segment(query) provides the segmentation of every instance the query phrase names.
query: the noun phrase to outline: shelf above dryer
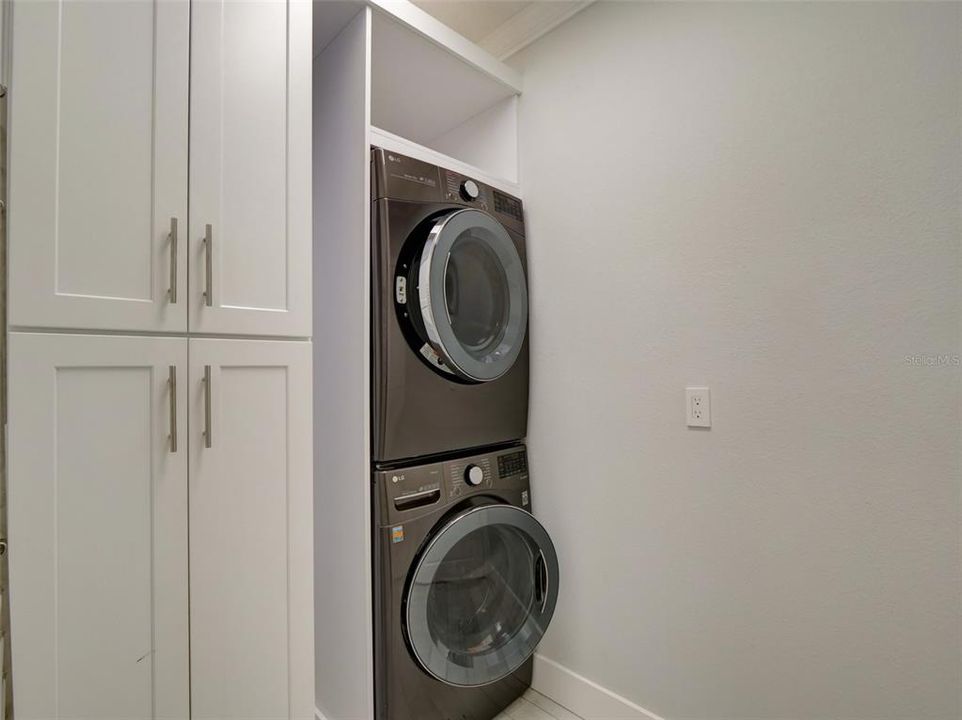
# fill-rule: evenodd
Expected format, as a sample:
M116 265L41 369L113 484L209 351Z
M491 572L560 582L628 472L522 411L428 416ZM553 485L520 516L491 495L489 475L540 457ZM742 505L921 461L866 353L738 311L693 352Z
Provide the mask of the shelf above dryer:
M371 126L481 169L487 176L517 183L517 99L523 86L520 74L407 0L368 0L370 1L315 2L315 58L364 7L370 7L370 54L369 65Z

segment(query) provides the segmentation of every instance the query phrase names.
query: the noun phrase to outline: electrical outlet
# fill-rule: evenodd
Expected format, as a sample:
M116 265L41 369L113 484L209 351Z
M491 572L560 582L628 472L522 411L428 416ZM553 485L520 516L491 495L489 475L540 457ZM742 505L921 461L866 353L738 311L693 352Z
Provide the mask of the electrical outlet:
M697 427L706 428L711 427L711 416L710 389L707 387L688 387L685 392L686 396L686 411L687 425L690 427Z

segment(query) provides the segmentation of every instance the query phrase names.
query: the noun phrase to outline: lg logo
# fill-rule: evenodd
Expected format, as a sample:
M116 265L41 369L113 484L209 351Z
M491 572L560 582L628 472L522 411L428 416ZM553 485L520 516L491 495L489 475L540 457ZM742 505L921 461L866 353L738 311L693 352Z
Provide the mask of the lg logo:
M400 475L396 475L392 476L392 483L396 484L404 480L405 476L402 474Z

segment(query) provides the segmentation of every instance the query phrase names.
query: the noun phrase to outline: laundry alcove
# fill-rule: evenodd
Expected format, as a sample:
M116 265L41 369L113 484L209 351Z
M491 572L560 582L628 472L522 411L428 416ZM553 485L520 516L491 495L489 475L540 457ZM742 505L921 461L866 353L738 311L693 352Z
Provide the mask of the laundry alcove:
M314 348L315 580L316 701L320 715L331 718L374 717L372 646L373 599L371 586L370 317L370 147L377 146L458 171L520 198L517 127L518 97L522 90L521 75L414 5L375 0L371 2L314 2L313 190L314 198L314 331L319 339Z

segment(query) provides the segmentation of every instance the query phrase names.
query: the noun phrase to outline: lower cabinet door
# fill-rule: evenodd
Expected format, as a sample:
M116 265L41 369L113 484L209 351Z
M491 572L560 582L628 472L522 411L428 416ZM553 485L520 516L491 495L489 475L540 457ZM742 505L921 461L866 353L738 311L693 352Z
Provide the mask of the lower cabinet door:
M313 718L313 571L311 402L311 351L309 342L190 339L190 465L189 470L191 677L191 717L195 720Z
M9 350L9 468L8 493L11 636L15 713L18 720L188 718L189 710L187 491L187 339L10 333Z

